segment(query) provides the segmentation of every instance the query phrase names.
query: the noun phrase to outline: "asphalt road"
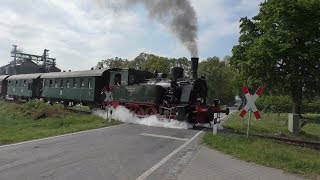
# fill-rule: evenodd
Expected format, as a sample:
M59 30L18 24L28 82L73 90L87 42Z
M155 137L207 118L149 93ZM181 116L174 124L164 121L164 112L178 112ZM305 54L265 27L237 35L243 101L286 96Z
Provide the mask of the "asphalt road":
M60 179L58 180L69 179L83 180L118 179L176 179L177 175L181 172L199 146L203 127L196 130L185 130L161 128L144 126L129 124L125 124L119 126L78 133L65 136L18 144L0 147L0 180L19 180Z

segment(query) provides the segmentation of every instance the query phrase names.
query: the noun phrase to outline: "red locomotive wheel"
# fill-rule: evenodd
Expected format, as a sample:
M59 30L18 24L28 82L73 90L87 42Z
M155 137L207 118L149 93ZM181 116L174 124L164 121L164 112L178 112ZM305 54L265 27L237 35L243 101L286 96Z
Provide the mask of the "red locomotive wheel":
M146 112L143 107L138 107L140 108L136 108L135 113L138 115L146 115L146 113L144 112Z
M150 115L158 114L158 113L155 107L149 107L147 110L147 114Z

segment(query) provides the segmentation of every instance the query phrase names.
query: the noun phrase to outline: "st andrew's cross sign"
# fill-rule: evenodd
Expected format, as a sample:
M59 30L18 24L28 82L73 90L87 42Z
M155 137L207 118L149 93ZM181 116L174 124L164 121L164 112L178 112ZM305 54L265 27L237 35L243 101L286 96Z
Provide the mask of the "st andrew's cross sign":
M242 89L243 92L247 101L247 103L243 109L240 114L241 117L244 117L249 110L253 112L257 120L261 118L261 116L255 104L255 102L257 99L262 93L264 89L261 87L259 87L253 95L250 94L248 88L245 86L243 86Z

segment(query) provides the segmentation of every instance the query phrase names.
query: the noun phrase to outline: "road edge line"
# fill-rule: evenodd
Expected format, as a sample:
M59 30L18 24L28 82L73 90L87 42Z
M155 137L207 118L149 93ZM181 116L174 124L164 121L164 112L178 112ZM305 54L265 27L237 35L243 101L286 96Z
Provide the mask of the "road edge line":
M146 171L141 175L136 179L138 180L143 180L145 179L152 173L167 161L181 150L185 147L197 137L207 128L205 128L203 129L196 134L189 140L179 147L173 151L168 155L152 167Z

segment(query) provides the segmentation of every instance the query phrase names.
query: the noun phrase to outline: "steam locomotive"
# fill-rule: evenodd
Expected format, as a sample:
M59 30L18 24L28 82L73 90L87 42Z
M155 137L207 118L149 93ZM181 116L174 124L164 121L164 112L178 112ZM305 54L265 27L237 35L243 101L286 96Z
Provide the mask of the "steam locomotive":
M10 97L14 99L41 99L45 101L56 102L60 102L67 106L74 105L78 103L94 108L100 107L104 108L107 104L105 103L106 93L111 91L113 98L108 104L115 108L120 105L124 106L139 116L150 115L161 115L171 119L176 119L180 121L187 121L192 124L215 122L216 118L222 113L228 114L230 109L220 109L218 100L214 100L214 105L207 105L207 92L208 88L205 78L198 78L197 73L199 58L191 58L192 64L192 78L184 78L184 69L180 67L172 67L169 78L164 78L157 73L154 73L132 69L98 69L85 71L63 72L58 72L39 74L26 74L7 76L8 75L0 76L0 96L5 97Z

